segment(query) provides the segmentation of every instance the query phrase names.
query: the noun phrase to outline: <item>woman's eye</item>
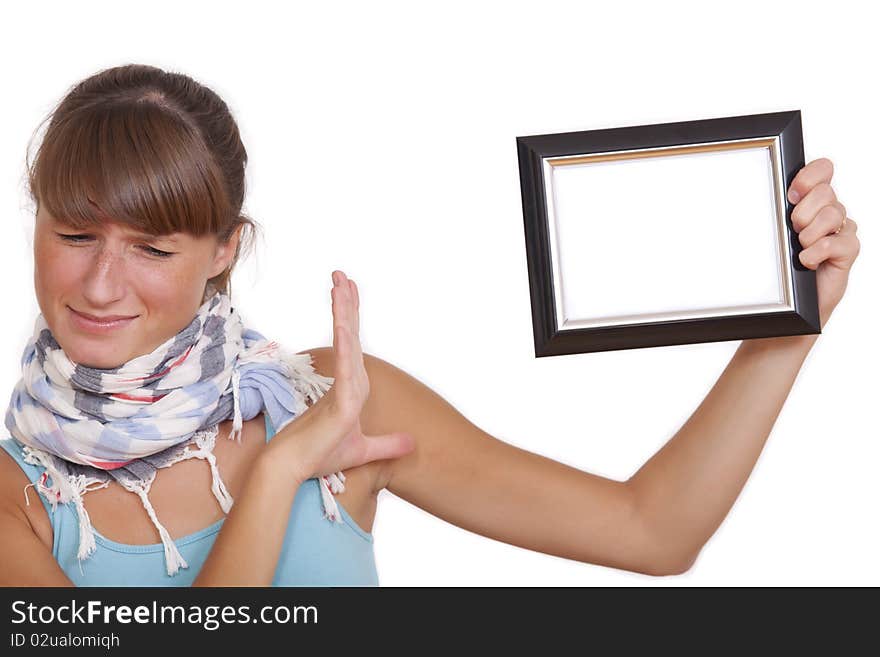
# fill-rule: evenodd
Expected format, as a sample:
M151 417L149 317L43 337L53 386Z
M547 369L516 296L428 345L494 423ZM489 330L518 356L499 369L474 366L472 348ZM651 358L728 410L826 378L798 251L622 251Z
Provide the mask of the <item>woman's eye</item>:
M160 257L169 257L173 255L173 253L169 252L162 251L153 247L149 246L143 246L143 249L152 255Z
M92 238L92 235L82 234L65 234L57 233L60 238L68 242L79 243L84 240L88 240ZM148 245L141 245L140 248L150 255L162 258L167 258L173 255L173 253L160 250Z
M65 234L57 233L58 236L63 239L68 241L77 242L81 239L89 239L90 237L89 235L73 234Z

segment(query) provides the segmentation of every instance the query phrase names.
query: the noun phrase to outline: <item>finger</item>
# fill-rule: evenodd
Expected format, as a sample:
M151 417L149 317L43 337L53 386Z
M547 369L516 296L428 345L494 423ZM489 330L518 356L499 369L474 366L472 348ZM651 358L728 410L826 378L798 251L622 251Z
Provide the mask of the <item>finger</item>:
M839 202L833 189L829 183L821 182L807 192L806 196L792 209L791 216L791 220L792 226L796 232L800 232L806 228L815 218L820 210L825 206L834 204Z
M353 340L350 332L343 326L338 326L336 330L339 335L339 346L336 355L336 369L334 373L338 399L343 402L344 407L357 400L360 388L356 383L357 364L354 357Z
M350 402L355 402L360 405L359 401L365 389L363 384L364 368L357 339L347 327L340 327L340 334L345 347L337 360L337 367L345 381L344 386L344 392L346 399Z
M334 336L338 326L342 323L342 311L338 280L336 272L332 273L333 285L331 288L331 302Z
M355 331L359 336L359 296L358 292L357 287L353 279L349 279L350 286L353 300L353 311L355 322Z
M354 394L356 380L356 376L360 376L364 369L363 356L358 334L358 323L354 297L351 291L351 283L343 271L336 271L333 276L334 284L334 289L333 293L338 311L334 322L339 328L339 343L344 346L337 355L337 367L339 374L346 382L342 386L349 393Z
M839 203L835 202L830 205L823 206L813 220L799 233L798 237L801 244L804 248L808 248L818 240L826 235L835 234L835 231L842 226L846 213L846 209Z
M351 355L352 365L355 369L362 366L363 355L359 337L359 316L358 307L359 303L356 288L354 281L343 274L343 279L342 284L345 290L346 314L346 325L351 334L351 344L352 350Z
M355 289L354 281L346 276L344 282L346 296L349 325L352 331L357 334L359 329L357 308L358 306Z
M350 378L352 369L349 364L351 353L349 334L346 330L345 313L345 301L342 290L341 279L341 272L334 271L332 277L334 285L331 289L331 293L333 317L333 345L335 357L335 379L345 381Z
M354 299L356 308L359 308L359 294L356 283L355 283L354 279L349 279L351 284Z
M811 162L799 170L789 187L787 198L791 203L796 204L807 195L810 190L821 182L830 183L833 173L833 164L829 158L820 158Z
M336 311L335 322L353 330L352 324L352 317L350 293L348 282L343 272L336 271L333 278L334 286L332 293L336 304Z
M854 232L850 231L846 232L842 230L840 234L823 237L810 247L800 252L799 259L806 268L815 270L824 262L828 262L842 269L849 269L859 252L859 244Z
M348 330L351 340L351 348L352 346L351 358L355 362L362 358L361 350L359 340L359 322L355 294L353 290L353 281L342 273L340 280L341 295L344 308L344 324Z

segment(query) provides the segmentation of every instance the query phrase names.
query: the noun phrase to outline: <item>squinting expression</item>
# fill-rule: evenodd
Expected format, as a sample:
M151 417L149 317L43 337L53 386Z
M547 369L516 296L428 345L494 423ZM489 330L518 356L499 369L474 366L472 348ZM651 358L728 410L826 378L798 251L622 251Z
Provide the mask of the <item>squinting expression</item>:
M150 352L190 324L202 302L207 281L222 272L231 262L238 239L237 233L224 246L213 236L196 237L182 232L160 237L141 235L123 223L110 221L81 231L58 221L40 208L35 221L34 248L34 284L39 307L53 335L71 361L99 369L113 369L136 357Z

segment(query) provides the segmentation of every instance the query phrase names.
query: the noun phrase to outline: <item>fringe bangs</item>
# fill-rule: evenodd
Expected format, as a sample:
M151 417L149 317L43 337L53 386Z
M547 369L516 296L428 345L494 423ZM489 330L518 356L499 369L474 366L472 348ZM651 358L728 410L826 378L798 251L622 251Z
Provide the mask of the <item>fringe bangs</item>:
M77 229L84 229L109 219L124 223L140 232L157 235L182 232L198 236L218 232L236 213L226 193L221 171L216 167L196 128L167 106L152 99L109 99L83 105L71 111L58 113L62 118L51 123L41 143L33 165L28 167L30 189L36 203L56 219Z

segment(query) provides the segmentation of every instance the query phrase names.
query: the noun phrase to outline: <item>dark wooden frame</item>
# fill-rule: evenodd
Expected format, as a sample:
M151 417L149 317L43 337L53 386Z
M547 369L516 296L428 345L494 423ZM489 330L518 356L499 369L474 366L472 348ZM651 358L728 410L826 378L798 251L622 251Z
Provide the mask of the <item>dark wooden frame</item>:
M804 166L803 140L800 110L553 134L516 137L519 166L535 352L536 357L633 348L820 333L815 272L802 265L798 257L801 247L791 223L791 205L786 193L797 171ZM544 158L690 145L702 145L732 140L769 138L775 138L775 152L779 160L781 195L784 199L785 239L789 254L791 293L794 309L787 312L768 312L560 330L557 326L544 177Z

